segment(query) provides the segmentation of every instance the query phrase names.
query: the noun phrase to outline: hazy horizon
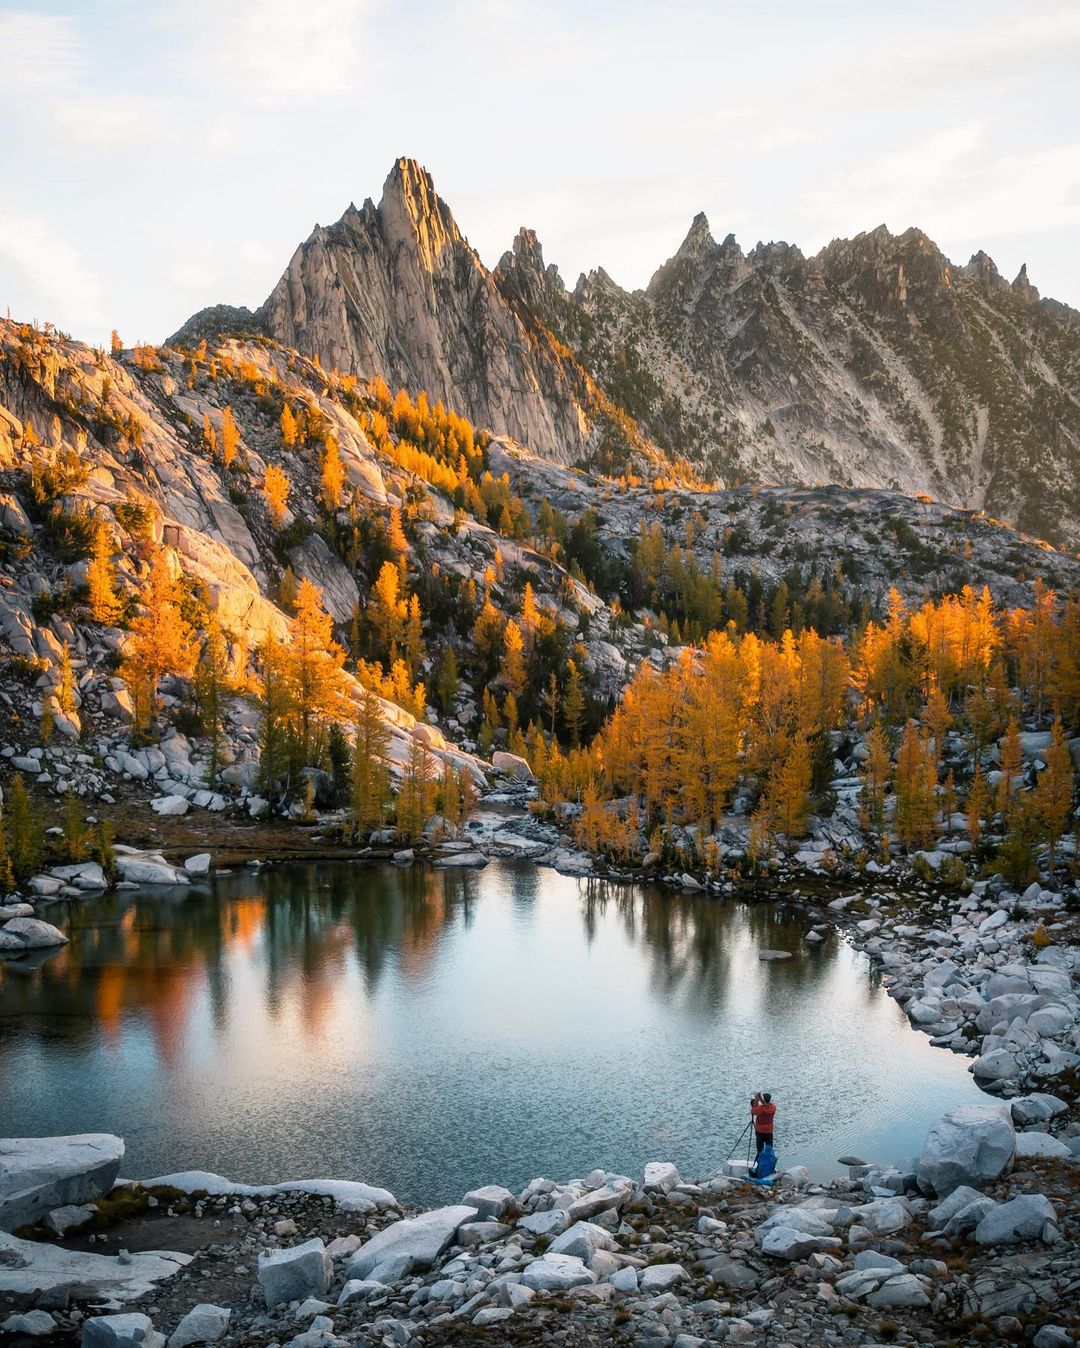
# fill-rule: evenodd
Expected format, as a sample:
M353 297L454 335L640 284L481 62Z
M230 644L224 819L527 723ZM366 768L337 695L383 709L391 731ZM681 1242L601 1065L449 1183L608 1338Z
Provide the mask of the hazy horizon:
M208 0L99 0L11 4L0 2L8 187L0 190L0 309L101 342L115 326L126 340L161 340L206 304L260 305L315 222L332 224L352 201L374 198L399 154L421 161L485 264L493 266L521 225L531 226L570 287L580 273L601 266L626 288L640 288L679 245L697 211L705 211L717 239L732 232L747 251L758 241L785 240L812 254L832 238L875 228L921 228L958 265L983 248L1010 281L1023 263L1042 294L1080 307L1080 264L1074 238L1080 214L1080 119L1072 85L1080 43L1080 5L957 4L943 20L931 4L839 5L823 16L781 3L764 23L735 6L682 2L659 13L644 3L598 4L582 15L565 3L526 6L518 0L388 5L379 0L236 0L222 13Z

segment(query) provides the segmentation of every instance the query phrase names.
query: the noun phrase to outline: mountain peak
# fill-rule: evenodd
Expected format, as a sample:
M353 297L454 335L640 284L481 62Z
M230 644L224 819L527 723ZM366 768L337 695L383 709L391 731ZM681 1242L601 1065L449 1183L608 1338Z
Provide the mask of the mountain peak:
M493 274L497 282L515 292L524 303L544 314L555 295L565 295L565 286L555 264L545 264L542 247L534 230L523 226L516 234L511 249L503 254Z
M704 212L698 212L694 217L689 230L676 255L699 254L707 248L716 246L712 236L708 219Z
M396 161L385 182L378 212L387 242L391 244L414 242L422 265L428 271L432 270L444 248L464 240L449 208L437 194L431 174L413 158L401 157Z
M1012 290L1025 300L1035 301L1039 300L1039 292L1029 281L1026 262L1021 267L1016 277L1012 283Z

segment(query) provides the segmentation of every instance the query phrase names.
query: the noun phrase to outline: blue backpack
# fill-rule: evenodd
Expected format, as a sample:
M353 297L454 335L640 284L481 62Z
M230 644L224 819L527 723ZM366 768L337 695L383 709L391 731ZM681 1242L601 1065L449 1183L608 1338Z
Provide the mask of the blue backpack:
M752 1180L763 1181L773 1176L776 1168L776 1154L771 1144L765 1144L760 1152L754 1165L748 1173Z

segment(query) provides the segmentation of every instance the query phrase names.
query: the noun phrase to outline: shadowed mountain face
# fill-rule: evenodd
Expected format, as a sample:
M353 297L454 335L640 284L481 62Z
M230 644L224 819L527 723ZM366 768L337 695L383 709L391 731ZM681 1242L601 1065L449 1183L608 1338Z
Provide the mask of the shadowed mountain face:
M956 268L920 230L894 236L884 228L832 243L811 259L787 244L760 244L746 255L730 236L717 243L703 214L696 217L682 246L642 292L627 293L601 269L581 278L569 293L532 232L523 229L493 272L487 270L461 233L425 170L402 158L388 176L380 203L352 207L330 228L318 226L297 251L265 305L254 314L219 305L196 316L172 340L183 340L227 329L256 328L339 369L440 396L479 424L524 442L540 456L610 471L684 459L708 479L883 486L988 511L1036 533L1074 545L1080 538L1080 314L1040 297L1023 270L1010 286L983 252Z

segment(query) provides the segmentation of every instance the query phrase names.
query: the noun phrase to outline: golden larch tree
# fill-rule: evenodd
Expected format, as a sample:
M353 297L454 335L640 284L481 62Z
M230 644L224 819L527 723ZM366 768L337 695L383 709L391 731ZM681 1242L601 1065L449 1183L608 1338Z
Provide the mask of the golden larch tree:
M222 463L226 469L230 469L237 458L240 446L240 433L231 408L228 404L223 410L220 427L220 439Z
M265 472L263 490L271 522L276 529L280 529L284 521L287 509L291 483L286 473L276 465L270 463Z
M88 565L86 578L91 615L94 621L106 625L113 625L120 616L121 606L116 590L110 530L100 521L95 530L92 550Z
M336 511L340 505L345 479L345 471L341 456L337 437L331 434L327 437L321 459L320 474L320 487L323 504L328 512Z
M510 694L517 698L524 692L526 677L524 650L524 641L521 629L513 619L507 621L503 634L503 653L501 671L502 678Z
M287 401L283 407L280 420L280 429L283 446L287 449L291 449L296 445L298 437L298 423Z
M181 588L172 574L168 553L160 549L153 554L148 577L140 593L141 610L132 622L121 668L121 676L125 679L137 708L143 707L147 715L156 713L159 681L166 673L191 676L197 653L194 631L181 612Z

